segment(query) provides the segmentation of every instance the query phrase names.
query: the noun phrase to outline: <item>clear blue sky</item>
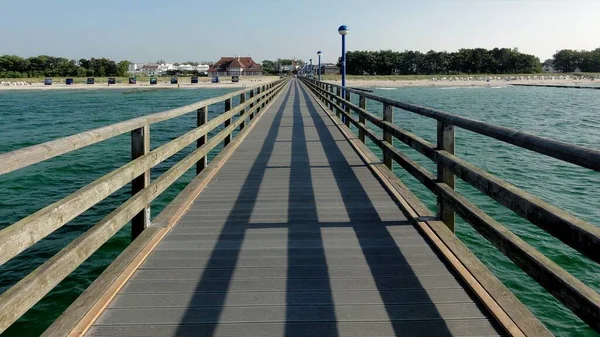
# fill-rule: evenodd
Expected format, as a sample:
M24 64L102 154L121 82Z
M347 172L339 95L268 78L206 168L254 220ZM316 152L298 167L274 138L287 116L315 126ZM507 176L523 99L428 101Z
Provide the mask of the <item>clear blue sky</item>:
M108 0L98 1L76 0L0 0L0 54L14 54L26 57L41 54L74 58L107 57L118 60L126 59L138 62L151 62L161 58L171 62L183 61L217 60L220 56L249 55L258 60L284 58L316 59L316 50L323 50L325 61L335 61L339 54L340 38L336 28L341 24L347 24L351 31L347 39L348 50L439 50L454 51L462 47L469 48L517 47L520 51L536 55L543 60L550 57L558 49L594 49L600 46L600 0L414 0L410 1L398 0L303 0L291 1L263 0L247 1L199 0L160 1Z

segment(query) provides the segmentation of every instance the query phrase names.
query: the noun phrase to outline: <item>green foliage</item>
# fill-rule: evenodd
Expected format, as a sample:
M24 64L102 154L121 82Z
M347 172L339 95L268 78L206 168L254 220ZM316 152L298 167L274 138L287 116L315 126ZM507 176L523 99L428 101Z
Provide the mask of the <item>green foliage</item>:
M171 76L207 76L204 74L202 74L196 70L167 70L164 75Z
M277 72L278 71L277 66L275 62L270 60L263 60L261 65L263 69L264 72L267 73L273 74Z
M268 60L263 60L261 66L262 64L263 71L267 74L278 74L279 72L279 68L282 66L287 66L291 65L295 62L298 66L302 67L305 63L301 60L285 59L278 59L274 61Z
M13 55L0 55L0 77L5 78L55 77L73 77L96 76L125 76L128 69L129 61L122 61L118 63L109 59L103 58L97 59L93 58L89 60L80 58L78 66L76 60L70 60L65 58L42 55L31 57L26 59Z
M564 72L576 72L578 67L581 72L600 72L600 48L590 51L583 50L579 51L567 49L557 51L553 56L553 65L554 69Z
M117 66L118 70L118 75L116 76L124 76L127 74L130 62L126 60L122 60L124 61L119 62Z
M516 49L505 48L488 50L481 48L461 49L457 52L438 52L431 50L426 53L415 51L396 52L391 50L371 51L353 51L347 53L347 73L357 75L369 74L374 75L420 75L443 74L477 74L488 73L499 74L522 73L537 73L542 71L539 58L531 55L521 53Z

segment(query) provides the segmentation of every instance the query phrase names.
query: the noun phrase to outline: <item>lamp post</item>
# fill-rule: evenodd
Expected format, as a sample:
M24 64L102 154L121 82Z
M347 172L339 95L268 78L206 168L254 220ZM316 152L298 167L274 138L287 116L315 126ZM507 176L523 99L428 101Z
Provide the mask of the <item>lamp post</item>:
M318 58L318 81L321 81L321 58L322 52L320 51L317 52Z
M310 64L309 73L309 78L312 79L313 79L313 66L312 59L313 58L309 59Z
M349 32L349 28L345 25L341 25L338 29L338 33L341 35L342 39L342 45L341 68L341 72L342 98L345 98L345 94L346 74L346 54L345 37ZM342 120L345 121L345 117L342 113Z

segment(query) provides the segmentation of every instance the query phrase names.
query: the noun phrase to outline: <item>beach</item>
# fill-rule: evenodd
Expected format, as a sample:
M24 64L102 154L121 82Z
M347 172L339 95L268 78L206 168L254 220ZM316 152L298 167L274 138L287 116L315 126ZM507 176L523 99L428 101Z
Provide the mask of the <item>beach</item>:
M504 86L514 84L558 85L598 86L600 86L600 80L594 81L590 79L561 79L557 78L553 79L526 79L506 80L502 79L478 80L458 79L442 80L438 76L436 81L432 79L402 80L366 80L348 79L346 85L352 87L367 87L388 88L411 87L478 87L487 86L491 87ZM342 82L334 80L325 82L339 85Z
M158 83L154 85L150 85L148 79L138 80L136 84L120 83L108 85L104 80L101 84L97 79L96 84L77 83L66 85L63 78L59 83L59 79L55 79L53 85L44 85L43 80L35 79L3 79L4 84L0 83L0 91L15 90L100 90L123 89L174 89L178 88L189 89L222 88L238 88L249 87L270 82L280 78L277 76L259 76L255 77L240 78L239 82L232 82L229 76L225 81L222 76L219 83L211 83L210 78L202 77L197 84L190 84L190 77L183 77L179 78L179 84L170 84L170 78L158 78Z

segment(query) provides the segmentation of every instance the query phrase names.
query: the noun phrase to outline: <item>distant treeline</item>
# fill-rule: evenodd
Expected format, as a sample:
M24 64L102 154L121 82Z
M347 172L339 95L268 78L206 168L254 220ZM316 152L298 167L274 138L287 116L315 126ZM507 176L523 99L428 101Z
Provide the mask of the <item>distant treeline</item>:
M544 62L544 65L548 65L553 67L556 70L564 72L574 72L578 69L582 72L600 72L600 47L592 51L563 49L558 51L553 55L553 59L549 59Z
M0 78L20 78L53 76L62 77L72 76L75 77L96 76L100 77L113 76L126 76L130 61L122 61L118 62L105 58L97 58L74 60L70 60L66 58L43 55L33 57L25 58L13 55L2 55L0 58Z
M457 52L437 52L432 50L426 53L415 51L396 52L391 50L371 51L352 51L347 53L347 73L355 75L369 74L374 75L390 75L397 74L408 75L451 74L476 74L491 73L495 74L522 73L538 73L542 71L542 67L539 58L532 55L521 53L516 49L505 48L488 50L481 48L461 49Z
M287 66L291 65L295 62L298 66L301 66L305 64L302 60L288 59L282 59L278 58L278 59L274 61L270 60L263 60L261 65L263 69L263 71L267 74L278 74L281 66Z

